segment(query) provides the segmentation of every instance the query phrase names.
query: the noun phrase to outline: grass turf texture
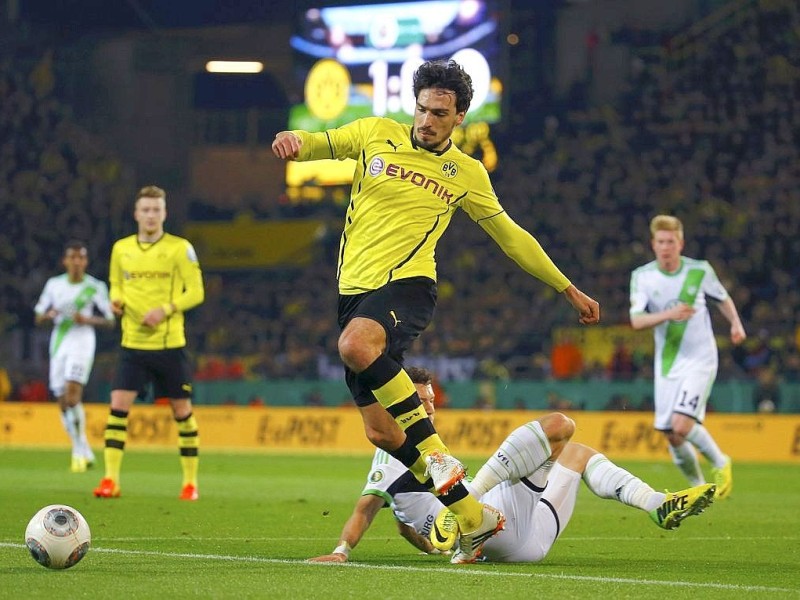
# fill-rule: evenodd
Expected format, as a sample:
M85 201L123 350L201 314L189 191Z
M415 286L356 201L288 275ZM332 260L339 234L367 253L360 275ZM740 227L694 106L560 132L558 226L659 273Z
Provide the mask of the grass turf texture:
M0 598L36 597L43 598L370 598L414 600L432 598L598 598L800 598L800 466L736 464L732 499L714 504L703 515L689 519L677 531L660 531L643 512L595 497L583 487L571 522L543 564L506 564L450 565L444 557L421 555L398 536L388 509L381 513L346 565L307 564L305 558L331 552L365 479L369 458L204 453L201 462L200 502L179 502L179 470L177 454L129 450L123 466L122 499L96 500L91 493L103 471L96 469L85 474L69 474L67 451L0 449ZM66 571L50 571L33 562L22 542L26 523L40 507L61 502L79 509L92 527L92 549L80 564ZM683 487L677 469L669 463L625 463L626 467L658 487ZM470 471L474 473L480 461L470 460Z

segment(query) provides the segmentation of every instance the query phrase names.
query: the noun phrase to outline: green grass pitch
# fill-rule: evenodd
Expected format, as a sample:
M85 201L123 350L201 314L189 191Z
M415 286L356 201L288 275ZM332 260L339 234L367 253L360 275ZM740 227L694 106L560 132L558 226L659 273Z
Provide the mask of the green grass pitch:
M90 494L102 473L69 474L67 451L0 449L0 598L364 598L388 600L519 598L748 598L800 598L800 466L735 464L733 497L711 506L704 514L687 520L680 529L668 532L656 528L643 512L595 497L582 488L574 517L545 561L539 564L506 564L450 565L444 557L421 555L396 534L390 513L384 510L346 565L308 564L303 559L332 551L365 479L370 458L265 454L203 453L201 463L200 502L180 503L178 453L155 453L132 449L125 455L121 499L100 501ZM81 510L92 528L92 549L80 564L66 571L50 571L34 563L23 544L24 527L39 507L62 502ZM623 463L657 488L683 487L678 471L668 463ZM480 461L469 460L472 473Z

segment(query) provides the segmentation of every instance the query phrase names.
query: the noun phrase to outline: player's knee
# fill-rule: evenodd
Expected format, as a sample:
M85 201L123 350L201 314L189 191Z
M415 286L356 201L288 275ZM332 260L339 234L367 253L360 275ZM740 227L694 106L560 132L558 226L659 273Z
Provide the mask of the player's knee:
M540 425L550 441L563 441L568 440L574 435L576 426L574 421L563 413L551 413L539 419Z
M341 358L344 363L349 366L353 360L354 356L357 351L357 341L354 337L345 332L340 335L338 342L338 351Z
M682 443L694 427L696 423L693 419L680 415L674 415L671 423L672 429L668 434L671 442L674 441L678 443Z
M63 396L63 406L68 407L74 407L78 405L81 401L81 394L78 392L68 392Z
M187 419L188 417L192 415L193 409L192 404L190 399L179 399L171 401L173 414L174 419L180 421Z
M386 332L380 324L367 318L354 318L345 328L338 340L338 348L341 359L349 368L358 373L370 366L382 353L386 346Z
M356 333L349 333L345 332L340 337L338 341L338 350L341 358L345 365L356 372L360 372L367 368L380 355L381 350L377 348L366 338Z

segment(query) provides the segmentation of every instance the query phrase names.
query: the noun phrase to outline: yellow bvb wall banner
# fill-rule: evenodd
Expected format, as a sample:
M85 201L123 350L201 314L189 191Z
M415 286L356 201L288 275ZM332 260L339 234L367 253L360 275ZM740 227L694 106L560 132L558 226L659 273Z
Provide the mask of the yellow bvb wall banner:
M366 439L359 413L353 408L312 408L195 406L200 431L201 449L206 450L285 451L304 451L349 454L372 452L372 448ZM800 415L720 414L709 415L705 424L724 451L741 461L800 463ZM670 460L661 434L653 430L651 413L597 412L568 412L578 425L575 440L584 443L615 459ZM445 409L436 413L436 426L442 438L454 454L465 456L486 456L495 449L512 429L546 413L529 411L482 411ZM68 439L61 426L58 408L55 404L28 404L0 403L0 447L68 447ZM168 406L139 405L132 409L128 424L128 448L176 448L177 430ZM108 408L106 404L86 404L88 434L93 447L101 449Z

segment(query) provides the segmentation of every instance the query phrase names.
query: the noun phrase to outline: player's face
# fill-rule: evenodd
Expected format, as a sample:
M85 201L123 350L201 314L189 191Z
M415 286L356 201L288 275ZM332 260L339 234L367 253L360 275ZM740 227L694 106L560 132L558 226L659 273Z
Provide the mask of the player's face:
M420 91L417 100L412 134L418 146L431 151L438 151L445 148L455 127L461 124L466 112L456 112L456 97L454 92L437 88L428 88Z
M679 267L681 253L684 246L684 242L677 232L671 231L657 231L650 242L660 268L669 271L674 271Z
M88 254L85 248L78 249L68 248L64 254L62 262L70 280L77 281L83 278L88 264Z
M163 225L166 218L166 212L165 201L163 198L147 197L143 197L138 199L135 206L134 217L139 227L139 233L147 236L151 236L159 234L163 232Z
M426 384L414 383L415 387L424 408L431 421L433 421L435 410L434 402L435 398L434 392L431 384Z

